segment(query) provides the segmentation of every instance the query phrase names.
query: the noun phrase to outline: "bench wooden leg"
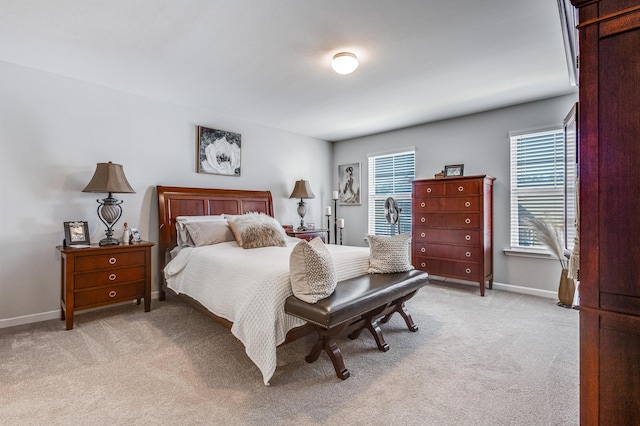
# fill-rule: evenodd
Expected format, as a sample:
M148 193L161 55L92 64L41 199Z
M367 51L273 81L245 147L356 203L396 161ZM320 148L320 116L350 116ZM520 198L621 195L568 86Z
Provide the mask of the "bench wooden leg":
M366 321L366 327L371 333L376 342L377 346L379 350L385 352L389 350L390 348L388 344L385 341L380 328L378 325L377 321L373 320L373 321Z
M320 354L323 350L327 353L334 367L337 377L344 380L350 377L350 373L346 368L340 350L335 341L334 336L340 335L340 332L345 330L346 324L336 329L326 330L319 327L314 327L319 334L319 338L314 345L310 353L305 359L308 363L312 363L317 360Z
M418 291L415 291L393 302L395 308L380 321L383 323L387 323L395 312L397 312L401 315L410 331L414 332L418 331L418 326L414 322L411 316L406 307L405 302L415 295Z

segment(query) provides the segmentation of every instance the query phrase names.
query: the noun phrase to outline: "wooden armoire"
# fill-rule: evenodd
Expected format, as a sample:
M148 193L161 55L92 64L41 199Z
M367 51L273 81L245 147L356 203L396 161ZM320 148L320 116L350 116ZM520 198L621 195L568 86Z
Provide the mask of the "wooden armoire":
M640 121L640 0L571 0L579 15L579 59L580 263L580 416L582 425L640 425Z

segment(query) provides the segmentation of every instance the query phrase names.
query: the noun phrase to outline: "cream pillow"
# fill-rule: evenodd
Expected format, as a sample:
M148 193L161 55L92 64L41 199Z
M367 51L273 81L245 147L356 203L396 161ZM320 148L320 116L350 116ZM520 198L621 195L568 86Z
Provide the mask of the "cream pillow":
M181 247L187 246L194 247L195 245L185 225L188 223L199 222L227 222L223 215L207 215L205 216L177 216L175 220L177 245Z
M404 233L393 236L385 236L367 235L370 248L370 266L367 273L392 273L403 272L414 269L410 261L409 249L410 247L410 233Z
M208 221L206 222L193 222L185 223L184 225L191 239L196 247L215 244L230 241L234 241L234 237L226 221Z
M302 240L293 248L290 257L290 277L293 294L299 299L312 304L331 295L334 291L337 284L337 277L332 257L321 238L315 238L310 241Z
M247 214L236 216L232 219L228 219L229 226L238 245L246 249L273 246L278 246L282 247L286 246L286 235L283 228L277 220L272 217L262 213L247 213Z

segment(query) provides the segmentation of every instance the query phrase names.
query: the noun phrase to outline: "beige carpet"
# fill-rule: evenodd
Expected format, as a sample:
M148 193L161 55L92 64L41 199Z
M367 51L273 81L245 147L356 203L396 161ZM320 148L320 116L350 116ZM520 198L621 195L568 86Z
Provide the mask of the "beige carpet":
M578 425L579 419L578 311L558 307L553 300L492 290L482 299L474 287L450 285L425 286L407 305L420 329L416 334L407 331L399 315L382 327L390 352L380 352L366 330L357 341L338 341L351 376L346 382L338 379L325 353L312 365L303 361L315 338L310 336L278 349L278 367L269 387L263 385L259 371L248 359L241 344L224 328L174 299L153 303L150 313L133 304L77 315L74 330L64 331L63 323L57 320L0 330L0 424L6 425L199 424L254 424L258 425L313 424L508 425Z

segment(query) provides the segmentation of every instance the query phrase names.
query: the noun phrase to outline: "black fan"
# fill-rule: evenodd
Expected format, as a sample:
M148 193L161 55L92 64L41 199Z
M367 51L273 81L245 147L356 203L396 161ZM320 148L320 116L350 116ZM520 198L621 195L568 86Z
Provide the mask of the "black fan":
M398 234L400 234L400 214L402 210L397 203L394 198L388 197L385 201L384 205L385 217L386 221L391 225L397 224L398 228Z

